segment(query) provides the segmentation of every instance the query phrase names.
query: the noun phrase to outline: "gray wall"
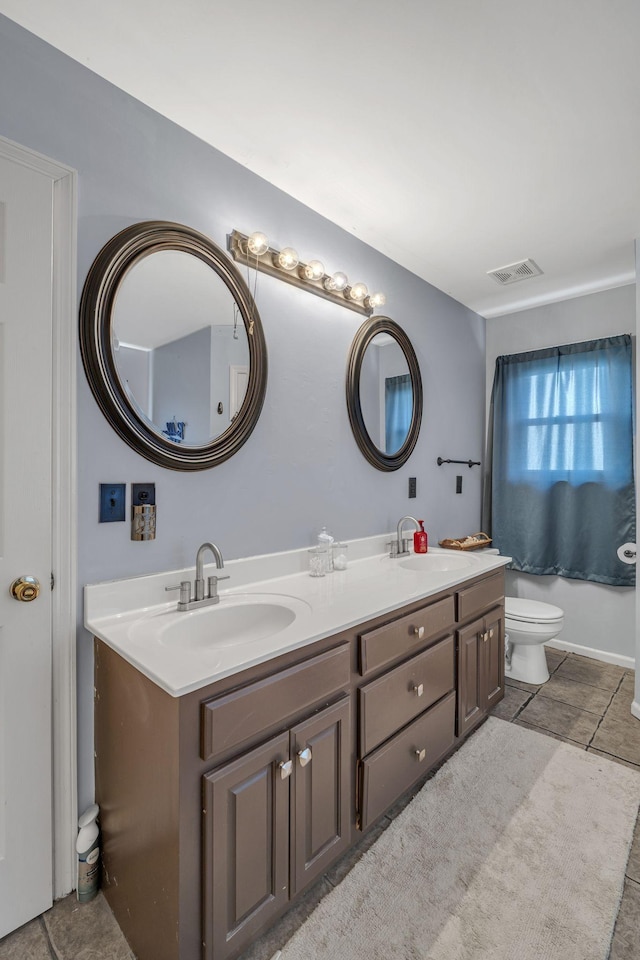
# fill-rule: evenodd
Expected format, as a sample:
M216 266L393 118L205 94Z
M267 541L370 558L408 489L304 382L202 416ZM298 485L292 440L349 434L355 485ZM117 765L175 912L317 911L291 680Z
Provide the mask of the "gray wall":
M207 327L156 348L153 352L153 422L164 430L165 424L174 419L185 422L185 442L189 444L204 444L210 439L211 375L211 327Z
M303 259L319 256L330 271L340 269L387 294L387 314L403 327L414 344L424 383L424 417L419 442L407 465L391 475L375 470L364 459L352 437L345 404L345 370L350 343L362 320L357 314L260 274L256 297L268 344L269 380L264 410L253 434L236 457L208 472L184 474L162 469L146 461L123 443L103 418L90 392L80 363L78 369L79 512L79 583L85 583L193 565L197 546L209 538L218 543L227 559L309 545L323 522L342 540L391 530L408 511L424 517L431 541L480 529L480 470L465 471L464 494L455 496L454 467L436 467L437 456L481 459L484 418L484 320L333 224L7 20L0 15L0 134L75 168L79 173L78 272L80 288L96 254L110 237L131 223L149 219L175 220L203 232L224 248L230 229L265 231L276 245L294 244ZM97 524L98 484L103 481L156 482L157 540L132 543L128 524ZM93 793L92 646L83 627L79 597L78 668L79 800L82 810ZM417 476L418 500L407 500L407 477Z
M635 306L635 284L487 320L487 407L488 411L496 360L498 356L567 343L577 342L636 331ZM551 602L565 610L565 625L559 640L622 657L635 658L635 590L552 576L538 577L518 572L507 572L507 590L510 595Z
M121 381L129 392L133 400L147 417L151 417L151 367L152 351L126 346L121 344L117 352L117 370Z

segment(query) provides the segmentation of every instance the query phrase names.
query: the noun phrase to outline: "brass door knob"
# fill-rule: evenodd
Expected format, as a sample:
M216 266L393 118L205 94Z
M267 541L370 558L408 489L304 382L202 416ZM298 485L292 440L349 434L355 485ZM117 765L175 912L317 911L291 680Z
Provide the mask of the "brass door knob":
M27 576L22 576L13 581L10 587L10 593L15 599L24 602L29 602L37 599L40 593L40 583L35 577Z

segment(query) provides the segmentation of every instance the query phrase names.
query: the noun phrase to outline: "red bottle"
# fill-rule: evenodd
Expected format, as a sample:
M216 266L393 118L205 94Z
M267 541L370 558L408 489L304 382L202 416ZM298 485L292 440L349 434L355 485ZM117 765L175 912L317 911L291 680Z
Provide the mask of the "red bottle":
M428 552L428 536L424 529L424 520L419 520L421 530L414 533L414 552L418 554L423 554Z

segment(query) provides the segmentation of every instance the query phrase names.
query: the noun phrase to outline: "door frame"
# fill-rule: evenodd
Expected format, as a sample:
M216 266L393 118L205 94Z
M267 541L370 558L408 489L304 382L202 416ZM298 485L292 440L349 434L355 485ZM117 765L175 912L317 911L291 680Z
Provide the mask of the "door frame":
M76 667L77 540L76 492L77 488L76 410L77 362L77 174L75 170L0 136L0 157L37 171L51 179L53 194L52 320L53 330L52 353L53 390L52 401L52 568L56 581L52 596L51 651L52 655L52 792L53 814L53 897L58 898L74 890L76 879L75 842L77 831Z

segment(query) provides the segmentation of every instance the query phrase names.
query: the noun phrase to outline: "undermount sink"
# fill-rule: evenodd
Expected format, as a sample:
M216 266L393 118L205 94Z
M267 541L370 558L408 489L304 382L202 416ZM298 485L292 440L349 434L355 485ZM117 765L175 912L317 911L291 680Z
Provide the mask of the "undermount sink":
M476 559L466 555L447 555L431 553L425 554L417 554L409 558L398 561L399 566L408 570L428 573L429 572L444 572L453 571L473 566Z
M272 636L286 629L300 616L309 612L310 606L304 601L288 596L261 594L247 594L220 598L220 603L187 612L178 612L174 609L137 621L131 628L131 638L140 642L150 642L191 652L199 652L255 642Z

